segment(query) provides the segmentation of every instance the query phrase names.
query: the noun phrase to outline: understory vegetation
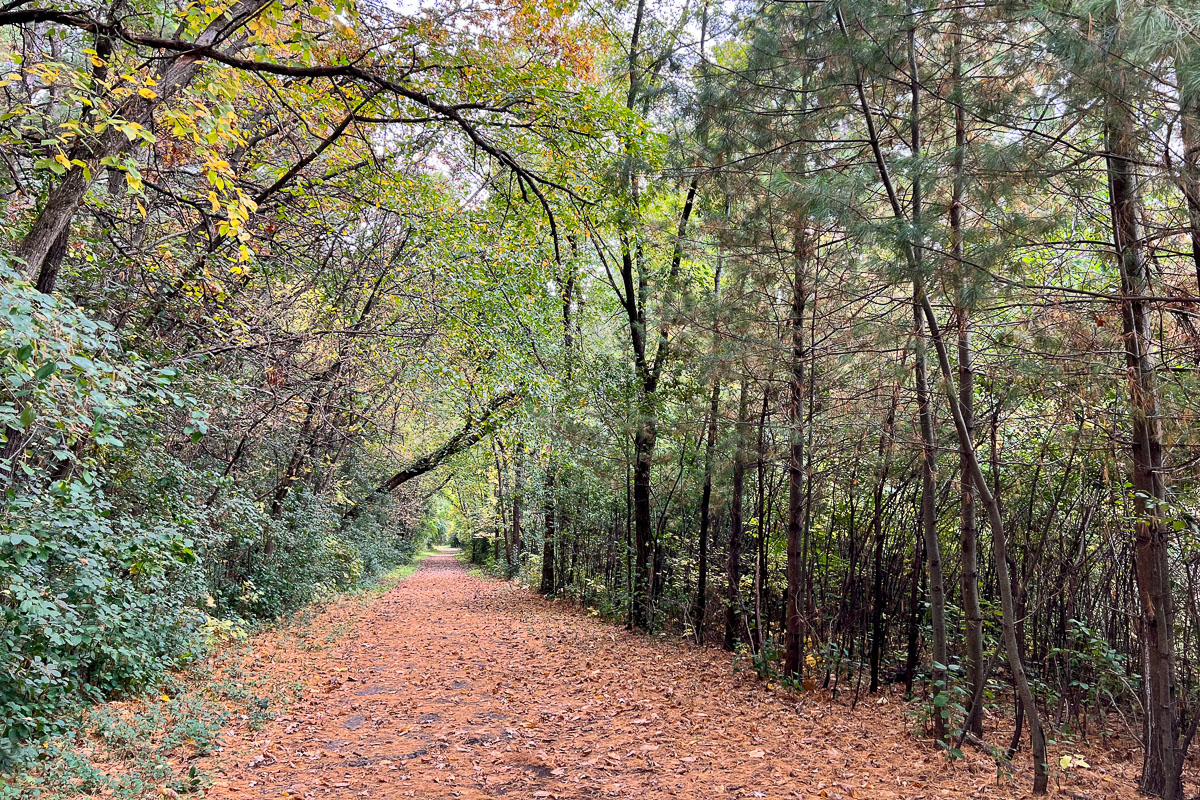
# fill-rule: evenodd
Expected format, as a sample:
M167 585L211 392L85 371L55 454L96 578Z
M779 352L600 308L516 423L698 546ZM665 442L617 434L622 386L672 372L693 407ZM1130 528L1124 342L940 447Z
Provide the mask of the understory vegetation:
M277 618L334 591L363 586L413 555L419 534L397 508L384 504L342 527L336 505L303 487L272 515L246 486L236 485L180 442L199 442L209 406L220 395L197 399L172 368L151 368L121 348L109 325L88 318L67 299L47 297L7 270L0 298L7 325L3 331L4 380L19 400L5 408L2 422L30 451L44 456L17 461L9 485L0 543L4 567L5 624L0 642L0 687L5 735L0 741L0 761L9 766L34 757L42 743L75 721L79 704L135 692L167 679L169 674L206 655L212 645L240 636L259 621ZM91 453L77 446L90 438Z
M327 650L340 646L357 617L385 592L412 575L427 553L417 553L408 564L388 571L370 585L326 597L330 602L311 603L261 629L211 619L202 641L192 643L200 649L185 667L157 676L153 687L141 692L123 691L118 701L61 709L63 730L42 740L36 760L28 760L0 786L0 798L114 797L125 798L201 796L212 787L213 772L204 760L229 744L224 734L236 728L258 735L269 722L293 712L295 704L305 698L306 684L294 676L254 668L263 657L263 638L273 637L271 658Z
M722 647L774 685L863 696L902 682L919 730L952 758L972 745L1007 763L1019 747L1032 752L1034 793L1048 789L1047 739L1096 737L1138 748L1143 792L1178 800L1189 790L1200 710L1200 11L1197 0L1041 0L970 4L665 0L491 2L16 0L0 7L0 486L0 769L32 763L86 704L151 689L231 635L339 590L367 585L432 540L461 543L473 559L632 628Z

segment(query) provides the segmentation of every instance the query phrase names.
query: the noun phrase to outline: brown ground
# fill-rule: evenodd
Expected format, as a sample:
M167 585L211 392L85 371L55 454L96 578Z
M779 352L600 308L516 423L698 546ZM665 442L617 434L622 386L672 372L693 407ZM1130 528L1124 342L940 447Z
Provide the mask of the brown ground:
M852 798L1020 797L1029 795L1028 763L1018 761L1015 780L999 779L992 760L970 749L965 760L951 763L912 733L897 697L865 698L852 714L844 694L835 703L814 693L798 696L769 688L746 673L734 674L727 654L637 636L514 585L472 576L449 554L430 556L414 575L355 616L334 621L349 628L334 646L315 652L273 643L264 646L252 671L276 672L302 687L301 699L263 730L232 729L225 734L225 747L203 767L216 778L207 796L218 798L753 798ZM1130 782L1137 765L1076 744L1054 753L1083 753L1091 766L1052 781L1052 792L1079 798L1137 797Z

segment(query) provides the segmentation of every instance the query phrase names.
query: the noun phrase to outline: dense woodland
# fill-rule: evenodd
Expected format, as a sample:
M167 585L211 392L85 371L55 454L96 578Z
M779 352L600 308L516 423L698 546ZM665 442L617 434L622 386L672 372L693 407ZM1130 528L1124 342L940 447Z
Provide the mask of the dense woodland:
M1035 792L1047 788L1046 737L1091 736L1140 742L1143 792L1180 799L1200 714L1200 9L1196 0L1055 0L961 3L652 0L395 4L358 1L13 0L0 7L1 314L0 713L0 764L27 763L79 704L140 690L234 630L377 577L432 537L460 540L475 559L631 627L725 647L773 683L863 695L902 681L929 735L946 749L1033 750ZM984 707L1016 716L1016 735L984 727Z

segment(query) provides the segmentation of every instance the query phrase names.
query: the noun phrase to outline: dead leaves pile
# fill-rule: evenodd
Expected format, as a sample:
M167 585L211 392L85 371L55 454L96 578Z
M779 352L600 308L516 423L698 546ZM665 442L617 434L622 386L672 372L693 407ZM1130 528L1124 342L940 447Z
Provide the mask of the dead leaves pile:
M470 576L450 555L429 557L414 576L355 617L347 634L325 652L289 652L278 642L257 668L280 671L303 688L299 702L261 731L229 730L224 750L206 765L215 778L210 798L499 798L862 798L1023 797L1029 794L1030 766L1019 758L1013 778L998 773L990 758L969 750L964 760L951 764L928 743L913 738L897 699L862 702L852 714L848 704L815 695L789 695L732 672L725 653L657 642L625 632L511 585ZM1136 764L1078 744L1071 749L1089 764L1060 777L1052 791L1077 797L1133 799Z

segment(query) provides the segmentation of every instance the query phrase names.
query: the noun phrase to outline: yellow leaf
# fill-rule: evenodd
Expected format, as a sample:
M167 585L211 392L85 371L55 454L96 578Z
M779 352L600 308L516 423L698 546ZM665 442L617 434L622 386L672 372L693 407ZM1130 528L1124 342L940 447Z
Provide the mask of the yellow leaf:
M153 99L157 97L157 94L151 89L147 88L143 88L138 90L138 94L142 97L148 99Z
M221 209L221 204L214 190L208 193L208 199L211 205L211 209L213 213L219 213Z
M55 161L67 168L70 169L72 163L61 152L55 156Z

